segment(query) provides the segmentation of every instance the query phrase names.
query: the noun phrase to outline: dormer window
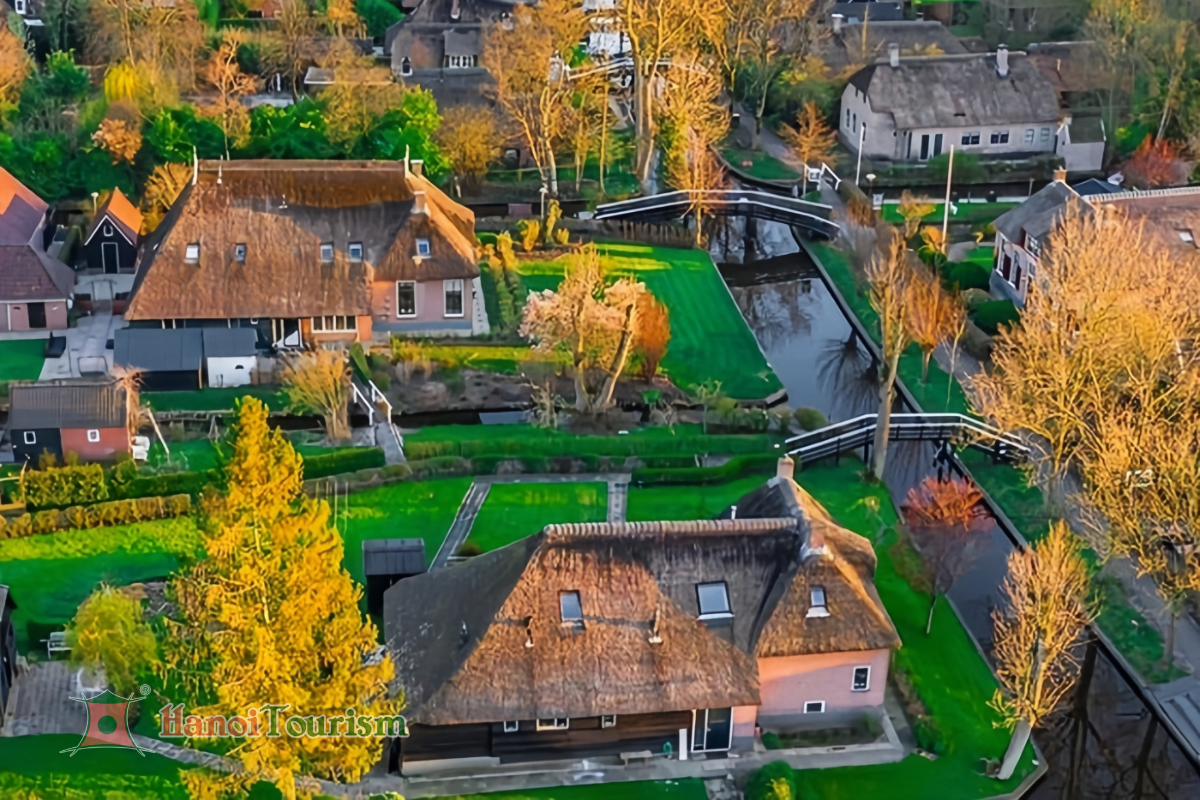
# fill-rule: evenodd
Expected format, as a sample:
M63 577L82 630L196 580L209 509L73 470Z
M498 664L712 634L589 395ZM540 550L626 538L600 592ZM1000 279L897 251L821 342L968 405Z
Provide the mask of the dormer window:
M234 257L236 262L244 263L246 259L247 247L245 243L236 243L234 249Z
M1191 230L1181 229L1176 231L1179 238L1183 243L1195 245L1196 243L1195 238Z
M514 28L514 24L512 14L506 11L501 14L500 20L502 29L506 31L512 31Z
M334 259L334 249L332 243L320 243L320 258L323 263L332 263Z
M696 586L700 615L700 619L707 619L728 617L732 616L727 589L725 582L700 583Z
M810 618L815 617L829 617L829 612L826 603L826 593L824 587L820 586L813 586L810 590L810 607L806 616Z
M571 626L578 630L582 630L584 626L580 595L578 591L560 592L560 607L561 621L564 626Z
M359 242L349 243L348 252L349 258L351 262L361 262L363 259L363 245Z
M451 21L459 21L461 17L461 13L460 0L453 0L450 11L450 17Z
M402 76L409 76L413 73L411 60L408 57L404 57L401 61L400 70Z
M1041 254L1041 245L1040 241L1037 237L1027 234L1026 239L1026 249L1032 256L1039 257Z
M418 256L425 257L429 256L431 252L430 243L429 239L425 238L418 238L416 241L416 252Z
M185 252L185 261L189 263L194 263L198 262L200 253L200 243L190 243L186 245Z

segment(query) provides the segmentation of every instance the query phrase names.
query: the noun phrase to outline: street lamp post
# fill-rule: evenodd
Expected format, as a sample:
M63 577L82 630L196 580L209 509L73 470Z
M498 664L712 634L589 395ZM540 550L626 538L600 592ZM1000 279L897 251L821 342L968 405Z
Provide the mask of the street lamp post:
M548 192L547 187L543 186L539 189L541 206L540 217L544 222L545 216L545 210L546 196Z

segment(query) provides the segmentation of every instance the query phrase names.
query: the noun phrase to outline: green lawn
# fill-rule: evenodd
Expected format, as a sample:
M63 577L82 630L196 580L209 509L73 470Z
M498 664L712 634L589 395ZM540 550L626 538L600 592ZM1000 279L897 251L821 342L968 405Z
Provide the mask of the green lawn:
M366 539L419 538L424 540L427 559L432 559L441 545L472 481L468 477L393 484L350 494L348 510L339 525L343 535L346 568L355 581L363 582L361 543Z
M780 160L763 151L749 150L727 147L722 150L722 154L733 167L753 177L765 180L796 181L800 178L799 173ZM751 162L749 166L744 165L747 161Z
M639 488L631 487L628 492L627 519L631 521L686 520L714 518L746 494L763 485L773 474L766 474L747 477L721 484L706 486L656 486Z
M282 411L287 404L278 386L266 385L222 388L206 388L197 390L170 392L145 392L140 396L156 412L184 411L229 411L233 409L236 400L244 396L252 396L263 400L272 411Z
M1003 202L960 202L954 204L957 211L951 211L950 222L966 222L983 225L992 222L999 216L1017 206L1017 203ZM883 219L890 223L898 224L903 222L898 203L884 203L881 212ZM943 219L945 203L934 203L935 210L922 218L925 223L940 223Z
M998 684L949 605L940 600L930 637L923 633L930 597L915 590L897 574L888 552L897 537L891 529L875 547L879 560L875 584L904 644L893 658L909 672L917 691L942 731L948 751L934 762L914 754L895 764L798 772L801 796L837 800L886 795L891 800L923 800L932 796L959 799L992 797L1012 790L1032 769L1033 748L1027 748L1015 777L1004 784L979 775L980 758L1001 758L1009 740L1008 731L992 727L997 715L986 706ZM880 520L892 527L898 520L886 488L861 481L862 464L847 459L838 466L815 465L798 474L799 482L844 526L870 538L879 530ZM880 518L861 501L868 495L879 498Z
M636 275L658 299L665 303L670 311L671 340L660 370L681 388L688 389L708 380L720 381L725 392L738 400L760 400L782 390L782 384L769 366L707 252L624 243L601 244L605 260L616 275ZM430 345L431 357L455 356L465 365L513 374L520 363L535 357L527 348L468 343ZM518 267L524 284L530 292L557 288L562 279L563 261L522 261Z
M995 246L989 243L972 249L964 260L966 262L979 264L991 270L995 263Z
M603 483L521 483L517 484L497 484L492 487L472 527L468 542L478 545L482 553L494 550L538 532L551 523L601 522L606 519L607 497L607 485Z
M693 778L662 782L636 782L536 789L526 789L508 792L498 792L479 795L457 796L453 800L607 800L618 796L624 800L705 800L708 796L702 780Z
M0 382L7 382L17 380L38 380L44 361L43 354L47 339L38 339L4 341L0 346Z
M205 471L217 467L220 462L219 445L205 438L176 442L167 442L170 449L170 463L181 465L189 471ZM313 444L297 443L293 441L294 448L302 457L330 454L336 452L359 449L352 447L329 447ZM156 440L152 444L146 464L151 467L159 467L168 461L161 444Z

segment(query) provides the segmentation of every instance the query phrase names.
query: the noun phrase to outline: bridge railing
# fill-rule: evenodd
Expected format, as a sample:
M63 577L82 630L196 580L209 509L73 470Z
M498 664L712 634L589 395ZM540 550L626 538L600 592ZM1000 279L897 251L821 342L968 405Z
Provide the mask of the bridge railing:
M804 227L828 235L836 235L838 228L837 223L831 221L832 207L825 204L761 191L736 189L732 190L708 190L676 191L600 205L596 208L595 219L600 220L625 218L683 218L699 201L710 214L755 216Z

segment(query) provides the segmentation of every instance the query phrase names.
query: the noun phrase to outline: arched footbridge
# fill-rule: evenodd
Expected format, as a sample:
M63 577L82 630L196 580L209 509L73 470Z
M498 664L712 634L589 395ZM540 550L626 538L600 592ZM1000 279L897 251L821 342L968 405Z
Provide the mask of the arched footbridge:
M971 417L954 413L897 413L890 416L889 441L923 441L959 443L992 455L997 460L1013 461L1022 460L1029 456L1030 450L1020 439ZM873 444L877 423L877 414L866 414L787 439L785 444L788 455L799 458L802 465L862 449L866 455Z
M596 208L595 220L614 220L625 219L648 222L680 219L689 213L698 201L709 215L751 217L779 222L802 228L823 237L835 238L839 231L839 225L831 220L832 206L752 189L676 191L601 205Z

